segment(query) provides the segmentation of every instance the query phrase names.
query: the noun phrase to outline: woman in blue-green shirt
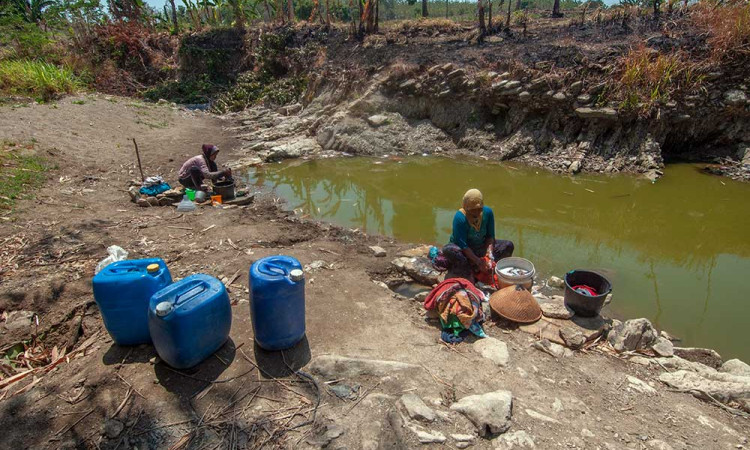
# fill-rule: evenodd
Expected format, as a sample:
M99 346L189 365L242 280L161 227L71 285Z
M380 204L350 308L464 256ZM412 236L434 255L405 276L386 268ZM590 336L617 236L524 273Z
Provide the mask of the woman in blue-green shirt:
M515 246L509 240L495 240L495 231L494 214L491 208L484 206L482 194L478 189L470 189L463 197L462 208L458 210L454 216L450 243L443 248L443 254L447 263L448 273L445 278L459 277L474 281L474 274L479 272L490 273L491 269L488 261L481 259L491 251L495 261L512 255Z

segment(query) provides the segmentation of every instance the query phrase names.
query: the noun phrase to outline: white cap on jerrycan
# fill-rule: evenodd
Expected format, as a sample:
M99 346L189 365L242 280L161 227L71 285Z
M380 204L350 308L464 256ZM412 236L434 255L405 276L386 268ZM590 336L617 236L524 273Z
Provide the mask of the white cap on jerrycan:
M172 303L168 302L164 301L166 302L161 302L157 304L155 310L156 310L156 314L158 317L162 317L168 315L173 310L173 306Z
M304 273L302 270L298 269L294 269L290 271L289 276L292 281L296 282L300 281L304 279Z

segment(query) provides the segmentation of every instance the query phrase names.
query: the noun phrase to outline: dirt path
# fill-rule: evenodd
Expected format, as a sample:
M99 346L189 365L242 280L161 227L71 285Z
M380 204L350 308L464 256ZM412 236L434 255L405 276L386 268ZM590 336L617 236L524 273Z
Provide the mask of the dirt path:
M147 174L161 174L174 184L177 166L207 140L225 149L219 159L227 160L237 144L222 129L228 125L207 114L88 95L54 104L0 109L0 139L34 143L35 149L58 165L34 200L21 201L0 230L0 242L6 242L0 290L0 311L33 310L40 319L38 332L49 329L43 345L64 347L81 317L82 331L71 357L46 374L40 372L0 392L0 420L3 424L3 443L11 448L313 448L330 443L329 448L401 448L419 446L413 422L392 411L403 393L416 393L438 414L438 420L420 427L444 434L447 442L428 446L455 448L459 444L450 434L477 435L472 423L447 407L460 397L502 389L512 391L514 404L510 432L493 440L473 437L474 448L509 448L506 434L537 448L742 448L748 444L749 422L690 396L672 392L656 380L660 370L638 366L595 351L556 359L530 347L535 337L487 324L488 334L507 343L510 359L503 368L474 352L469 342L452 349L440 344L438 329L424 320L420 303L400 299L370 280L389 273L389 260L408 246L326 225L306 222L280 211L273 196L261 196L252 206L227 210L205 208L194 214L179 215L171 208L139 208L127 199L128 180L138 178L130 138L137 137ZM157 256L166 260L175 279L197 272L230 277L239 270L240 276L232 286L233 322L230 341L213 357L187 373L177 373L159 361L152 346L125 348L112 344L92 303L91 278L95 264L113 243L127 249L133 258ZM307 338L302 344L282 355L266 353L254 346L247 297L247 271L252 261L271 254L289 254L305 264L322 259L327 266L307 272ZM319 391L304 378L290 375L286 365L308 371L308 361L328 354L413 364L406 370L375 374L348 372L345 363L332 374L316 376ZM34 326L0 333L1 348L30 337ZM331 392L332 385L359 387L359 400L341 399ZM375 243L387 249L388 258L375 258L366 249ZM627 375L649 382L653 390L634 387ZM311 418L319 394L314 425L299 426Z

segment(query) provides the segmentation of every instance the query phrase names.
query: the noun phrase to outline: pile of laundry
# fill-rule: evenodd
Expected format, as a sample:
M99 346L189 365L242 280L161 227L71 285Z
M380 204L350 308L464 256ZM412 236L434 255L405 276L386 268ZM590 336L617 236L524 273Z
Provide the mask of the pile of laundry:
M142 183L131 181L131 185L128 190L131 200L139 206L145 207L154 206L168 206L179 202L184 197L184 191L182 188L178 189L172 189L168 183L160 176L147 177Z
M482 305L487 299L484 293L475 287L473 283L463 278L452 278L444 281L436 286L425 299L424 304L425 309L437 311L442 330L441 339L445 342L453 344L462 342L468 335L473 334L481 338L487 337L481 325L486 319Z

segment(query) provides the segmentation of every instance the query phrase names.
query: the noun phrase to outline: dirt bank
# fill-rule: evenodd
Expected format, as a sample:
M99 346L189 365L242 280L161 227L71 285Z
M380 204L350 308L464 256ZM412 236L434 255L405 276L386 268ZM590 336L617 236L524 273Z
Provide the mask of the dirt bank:
M633 364L598 347L556 358L531 347L537 337L515 329L487 324L487 334L505 343L509 359L501 366L475 352L469 342L451 349L440 343L438 329L424 319L420 303L399 297L370 280L395 277L389 260L410 245L327 225L307 222L280 210L278 199L262 195L250 206L224 210L205 207L195 214L179 214L171 207L141 208L130 202L126 190L130 179L138 178L130 137L137 137L146 173L163 175L173 184L178 164L207 140L221 146L220 161L242 156L241 143L230 131L236 123L163 105L144 105L127 99L88 96L52 104L1 109L0 139L33 144L36 152L57 164L34 199L20 200L14 213L3 213L0 310L35 312L40 322L0 333L1 348L44 334L38 358L49 363L70 342L76 342L56 367L38 371L0 392L0 409L6 445L13 448L311 448L413 448L426 433L438 442L441 433L450 447L463 446L456 434L465 435L474 448L711 448L744 448L750 428L748 421L684 393L673 392L657 380L663 368ZM176 278L198 271L221 277L240 273L231 288L233 323L230 342L193 371L176 373L159 361L152 347L121 348L109 340L92 297L90 281L95 264L112 244L123 246L134 257L164 257ZM293 255L305 265L320 259L326 264L307 273L307 339L281 359L254 347L247 298L247 269L256 258L279 253ZM509 390L514 400L507 433L480 439L476 426L448 407L463 396ZM417 394L438 418L427 423L411 418L397 404L403 394ZM404 362L397 368L379 363L354 363L341 359L330 370L322 364L336 356ZM318 389L305 378L287 374L285 364L314 373ZM366 245L382 245L389 257L375 258ZM265 128L267 118L246 118L248 128ZM353 388L352 399L335 396L332 387Z

